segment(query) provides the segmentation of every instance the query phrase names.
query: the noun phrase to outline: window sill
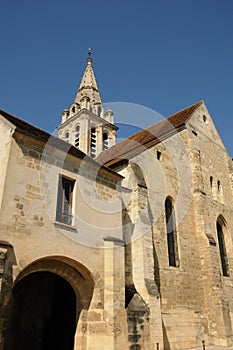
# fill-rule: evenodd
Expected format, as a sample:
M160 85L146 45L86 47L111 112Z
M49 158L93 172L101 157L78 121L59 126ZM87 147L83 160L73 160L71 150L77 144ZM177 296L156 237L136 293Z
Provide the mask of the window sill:
M61 229L73 232L77 232L76 233L78 232L76 227L66 224L56 221L55 220L54 225L55 227Z

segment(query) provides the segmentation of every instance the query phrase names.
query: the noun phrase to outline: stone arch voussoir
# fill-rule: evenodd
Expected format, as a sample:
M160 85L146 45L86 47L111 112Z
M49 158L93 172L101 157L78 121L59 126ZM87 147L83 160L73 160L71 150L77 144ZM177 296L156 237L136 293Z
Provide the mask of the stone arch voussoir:
M30 274L42 271L47 271L58 275L66 280L70 284L74 291L80 304L81 309L88 309L93 295L94 285L94 279L91 273L85 266L78 262L68 257L60 256L51 256L47 257L44 257L35 261L31 263L27 266L20 272L16 278L14 285L16 285L22 279Z

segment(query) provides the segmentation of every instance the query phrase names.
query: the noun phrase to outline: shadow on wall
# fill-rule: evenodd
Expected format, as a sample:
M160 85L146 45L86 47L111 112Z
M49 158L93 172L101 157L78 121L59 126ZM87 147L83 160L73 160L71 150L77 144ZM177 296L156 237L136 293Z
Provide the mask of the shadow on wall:
M162 322L163 336L164 346L164 350L171 350L167 335L166 329L163 320Z
M159 262L155 247L155 241L154 224L153 226L154 220L150 204L149 199L148 201L148 214L150 222L152 234L153 253L154 269L154 280L156 287L157 285L159 296L160 294L160 277L159 270L160 272L159 266Z
M131 350L140 350L143 344L145 345L143 339L147 332L150 311L141 297L138 293L135 293L132 298L127 308L128 331L128 340L129 344L131 344L129 348Z

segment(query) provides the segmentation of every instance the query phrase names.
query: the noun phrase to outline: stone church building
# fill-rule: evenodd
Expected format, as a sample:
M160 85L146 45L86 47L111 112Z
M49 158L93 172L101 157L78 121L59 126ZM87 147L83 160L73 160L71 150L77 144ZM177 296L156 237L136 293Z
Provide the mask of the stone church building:
M1 158L0 179L0 350L44 350L48 349L71 350L172 350L203 349L213 345L216 350L233 346L233 173L232 161L225 148L204 102L200 101L116 144L117 128L114 124L114 113L110 110L104 110L92 65L92 60L89 55L84 75L74 101L68 109L64 109L56 137L0 109Z

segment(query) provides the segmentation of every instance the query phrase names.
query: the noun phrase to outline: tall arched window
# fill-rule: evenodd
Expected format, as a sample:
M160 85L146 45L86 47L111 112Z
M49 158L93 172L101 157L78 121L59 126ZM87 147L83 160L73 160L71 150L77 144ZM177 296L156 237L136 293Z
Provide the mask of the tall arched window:
M80 134L80 127L81 126L77 125L75 131L76 129L75 140L75 147L79 148L79 144Z
M178 252L177 237L176 229L175 216L172 200L170 197L167 197L165 201L165 206L166 224L167 242L168 250L169 266L173 266L175 267L179 266Z
M93 159L96 155L96 130L95 128L91 128L91 132L90 135L91 139L90 146L90 155Z
M107 150L109 148L108 141L108 136L107 132L104 132L103 135L103 150Z
M223 276L229 276L229 268L227 255L226 250L225 239L224 235L225 221L222 217L219 217L216 224L217 233L218 237L218 241L220 257L221 262L222 272Z

